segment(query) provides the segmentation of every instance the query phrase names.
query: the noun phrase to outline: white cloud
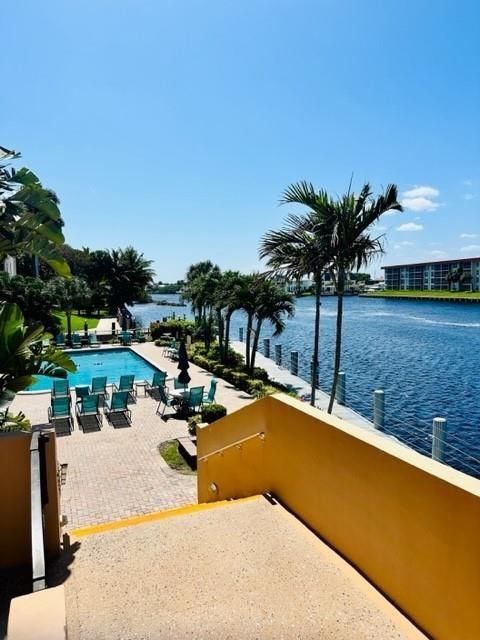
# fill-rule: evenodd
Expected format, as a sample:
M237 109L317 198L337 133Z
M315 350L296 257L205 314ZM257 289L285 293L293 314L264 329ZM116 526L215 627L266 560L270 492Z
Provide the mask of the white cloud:
M433 250L429 252L429 255L435 258L440 258L438 259L445 258L448 256L447 252L446 252L442 250Z
M470 193L468 193L464 195L464 199L470 201L468 200L473 200L475 197L475 195Z
M468 239L474 239L478 237L478 234L468 233L463 233L458 237Z
M403 224L396 228L397 231L420 231L424 229L423 225L412 222L408 223Z
M432 187L426 186L419 186L412 189L403 192L403 196L406 198L419 198L417 197L433 198L438 197L440 193L438 189Z
M413 246L414 244L413 242L409 241L402 241L398 243L401 246Z
M480 245L474 244L466 246L465 246L460 249L461 252L464 253L471 253L480 251Z
M467 179L463 181L463 184L466 186L472 186L472 180Z
M426 186L416 186L414 188L404 191L401 203L405 209L421 212L422 211L434 211L440 207L440 204L434 200L439 197L440 191L434 187Z

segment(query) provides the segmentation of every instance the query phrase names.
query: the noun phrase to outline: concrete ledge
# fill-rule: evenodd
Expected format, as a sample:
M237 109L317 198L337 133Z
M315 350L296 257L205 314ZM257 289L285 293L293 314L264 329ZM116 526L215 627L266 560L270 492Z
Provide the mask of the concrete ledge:
M66 629L66 618L64 585L15 598L11 601L7 635L8 640L66 640L67 636Z

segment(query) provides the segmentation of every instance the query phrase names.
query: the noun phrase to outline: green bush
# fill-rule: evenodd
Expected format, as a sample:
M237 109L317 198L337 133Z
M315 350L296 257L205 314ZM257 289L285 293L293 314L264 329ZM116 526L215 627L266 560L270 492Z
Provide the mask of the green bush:
M247 391L249 383L249 377L246 373L238 372L233 372L231 376L231 381L234 386L241 390Z
M204 369L208 370L210 362L206 357L198 355L197 355L192 358L192 362L198 366Z
M152 322L150 325L150 332L153 340L161 338L166 332L181 338L193 334L195 327L194 322L189 320L175 319L170 319L165 322Z
M260 380L264 382L268 382L269 381L269 377L268 372L264 369L260 367L254 367L253 372L253 378Z
M203 422L202 417L202 416L197 414L188 418L187 424L188 426L188 430L191 435L196 435L196 429L197 425Z
M217 376L223 378L225 374L226 368L224 365L218 364L214 364L213 369L213 373Z
M207 423L209 424L227 415L227 410L225 406L218 404L212 404L210 405L206 405L202 407L201 414L201 422Z
M251 395L255 397L258 397L257 393L258 394L264 393L263 392L265 386L263 382L260 380L251 380L248 385L247 392Z

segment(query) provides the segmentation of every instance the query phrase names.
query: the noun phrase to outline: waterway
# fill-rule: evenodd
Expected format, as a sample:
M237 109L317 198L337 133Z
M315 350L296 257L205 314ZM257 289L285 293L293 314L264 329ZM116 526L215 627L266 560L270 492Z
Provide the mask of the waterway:
M418 450L427 453L431 447L431 423L435 416L446 417L448 426L447 461L453 466L480 476L480 306L454 303L349 297L345 299L342 361L342 369L346 372L347 404L367 418L372 419L372 398L374 389L384 389L386 398L385 424L388 431ZM284 364L288 368L290 350L299 351L299 375L308 381L313 340L314 302L312 296L297 299L295 316L287 321L284 333L273 338L271 326L264 326L261 337L271 337L272 351L275 343L282 344ZM321 310L320 387L327 391L331 383L336 313L336 297L324 297ZM159 306L154 303L135 306L133 310L144 326L173 312L179 317L191 317L190 308ZM232 337L238 340L238 328L245 325L244 313L237 312L232 320ZM177 296L154 296L158 299L178 300Z

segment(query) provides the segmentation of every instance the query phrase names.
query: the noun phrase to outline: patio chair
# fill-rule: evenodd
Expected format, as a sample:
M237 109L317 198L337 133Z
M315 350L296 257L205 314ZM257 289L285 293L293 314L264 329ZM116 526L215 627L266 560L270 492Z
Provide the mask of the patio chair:
M120 336L120 341L123 346L128 346L132 344L132 334L128 331L122 331L121 335Z
M217 380L213 377L210 384L210 387L208 393L203 395L203 404L213 404L215 400L215 396L217 384Z
M99 377L93 377L91 382L90 395L96 395L102 397L103 401L110 396L109 395L106 388L107 384L107 376L101 376Z
M174 378L174 389L177 390L181 390L186 391L188 386L189 385L180 381L179 380L178 377Z
M134 402L135 398L134 396L135 392L134 387L134 375L121 375L119 383L117 386L114 382L112 385L113 390L119 392L127 392Z
M189 392L187 400L187 407L189 412L191 411L196 412L200 411L201 407L203 403L204 389L204 385L199 387L192 387Z
M59 348L65 348L66 345L64 335L65 334L61 333L56 336L55 337L55 345Z
M113 414L123 414L127 420L130 425L131 423L131 412L128 408L128 391L113 391L111 398L105 401L104 412L108 420L111 422L111 418Z
M179 343L176 341L172 341L169 346L165 347L163 354L167 357L173 360L174 359L178 359L178 351Z
M99 342L96 334L95 333L93 334L89 334L89 346L94 348L97 347L101 346L101 342Z
M95 417L99 430L103 422L103 418L99 410L99 395L89 395L82 397L80 401L76 403L76 415L78 424L83 427L81 419L88 417Z
M81 348L82 344L81 343L81 337L77 333L73 333L71 339L72 348Z
M48 421L56 428L55 421L67 420L69 430L70 434L73 428L73 423L71 415L71 400L69 396L65 396L61 397L52 397L51 401L51 405L48 409Z
M85 385L80 385L82 386L75 386L76 402L77 403L81 402L81 400L85 397L89 395L90 391L89 387Z
M151 395L155 392L161 387L165 388L166 382L167 372L162 371L158 371L154 373L153 378L151 383L146 382L145 388L145 392Z
M164 404L163 409L160 415L163 418L165 411L167 407L173 407L174 405L170 396L164 387L158 387L159 392L160 400L157 406L156 414L159 414L161 405Z
M70 392L69 383L67 379L61 379L59 380L54 380L52 389L51 393L52 397L70 397Z
M144 334L141 330L137 329L134 332L133 337L132 339L140 343L144 343L146 340L146 338Z

